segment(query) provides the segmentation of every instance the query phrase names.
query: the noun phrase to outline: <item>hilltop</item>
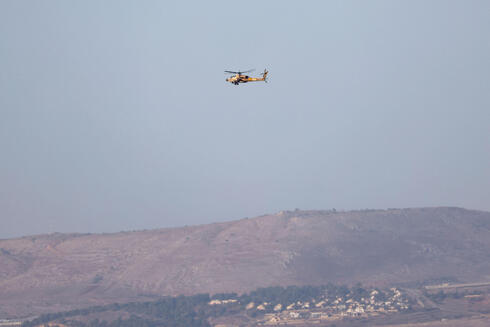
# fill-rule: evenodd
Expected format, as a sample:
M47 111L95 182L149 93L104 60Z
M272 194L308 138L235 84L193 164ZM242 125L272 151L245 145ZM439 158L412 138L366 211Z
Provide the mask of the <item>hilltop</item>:
M372 210L342 212L328 211L286 211L254 218L197 226L108 234L55 234L31 236L0 241L0 316L11 317L51 312L86 306L120 302L149 300L164 295L231 292L246 292L258 287L334 283L352 284L356 282L376 286L422 283L426 281L485 281L490 279L490 213L456 208L435 208Z

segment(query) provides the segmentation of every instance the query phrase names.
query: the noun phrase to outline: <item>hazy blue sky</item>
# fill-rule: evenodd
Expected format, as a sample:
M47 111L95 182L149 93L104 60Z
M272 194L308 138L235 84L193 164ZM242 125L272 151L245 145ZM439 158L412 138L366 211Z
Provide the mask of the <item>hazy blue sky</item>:
M490 211L490 1L216 1L37 1L1 0L0 5L0 238L51 232L105 232L198 224L254 216L286 209L347 209L434 206L459 206ZM236 86L226 83L223 70L270 69L270 82Z

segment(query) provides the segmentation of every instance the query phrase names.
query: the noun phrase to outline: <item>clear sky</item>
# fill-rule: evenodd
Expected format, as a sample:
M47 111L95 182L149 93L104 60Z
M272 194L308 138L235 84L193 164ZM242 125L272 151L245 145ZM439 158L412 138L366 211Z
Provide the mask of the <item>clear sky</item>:
M41 1L0 0L0 238L39 233L62 232L107 232L209 223L276 212L285 209L350 209L433 206L457 206L490 211L490 1L417 0L390 1ZM270 70L270 82L236 86L226 83L223 71L244 69Z

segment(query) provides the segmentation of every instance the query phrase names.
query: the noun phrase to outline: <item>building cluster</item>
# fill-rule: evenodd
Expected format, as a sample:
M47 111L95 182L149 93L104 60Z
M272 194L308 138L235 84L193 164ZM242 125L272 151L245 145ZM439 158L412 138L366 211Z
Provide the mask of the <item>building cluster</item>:
M298 301L287 305L269 302L257 303L251 302L245 305L245 310L252 310L261 311L265 314L260 322L261 325L271 325L311 323L320 323L321 321L336 320L351 317L356 318L374 316L382 314L394 313L410 309L409 301L407 297L403 295L401 291L395 288L392 288L381 296L377 290L372 290L366 294L366 297L356 298L350 293L342 297L330 297L326 294L320 298L302 302ZM226 300L221 302L226 304Z
M309 302L298 302L289 304L283 309L280 304L274 306L273 312L265 314L262 323L264 325L295 324L320 322L322 321L342 319L348 317L365 317L398 312L408 310L410 306L407 298L402 295L401 291L395 288L391 288L384 300L377 298L378 290L372 290L369 297L356 300L352 297L348 295L343 298L341 297L330 299L326 296L317 300L314 299ZM269 304L263 303L256 307L257 310L265 310Z

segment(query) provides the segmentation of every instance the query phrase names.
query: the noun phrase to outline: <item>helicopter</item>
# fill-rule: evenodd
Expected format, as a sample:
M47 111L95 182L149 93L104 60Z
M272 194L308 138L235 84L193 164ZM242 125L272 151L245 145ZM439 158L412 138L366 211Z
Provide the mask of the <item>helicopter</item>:
M265 68L264 71L261 75L263 76L261 77L249 77L248 75L244 75L244 73L246 73L254 71L254 69L250 69L252 70L242 71L225 71L225 73L235 74L225 80L235 85L239 85L240 83L244 83L258 81L262 81L267 82L267 76L268 72Z

